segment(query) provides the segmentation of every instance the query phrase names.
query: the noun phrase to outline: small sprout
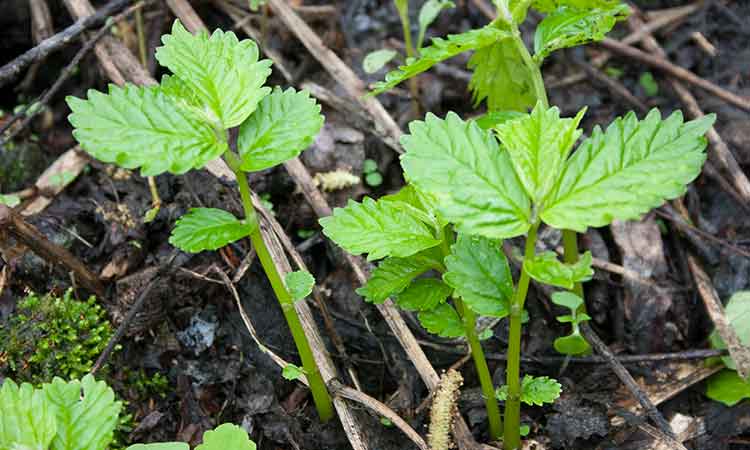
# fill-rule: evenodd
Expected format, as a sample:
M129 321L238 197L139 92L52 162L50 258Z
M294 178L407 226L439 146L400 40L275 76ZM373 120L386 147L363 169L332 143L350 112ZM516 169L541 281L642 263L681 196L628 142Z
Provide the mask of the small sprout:
M624 69L614 66L612 66L608 65L605 69L605 73L609 76L613 78L618 79L622 77L624 73Z
M493 337L494 333L491 327L487 327L479 333L478 338L480 341L484 341L489 339Z
M285 284L293 300L298 301L303 299L309 295L312 291L315 283L315 279L309 272L302 270L287 273L285 277Z
M551 404L560 396L562 389L560 383L553 379L546 376L536 377L529 375L525 375L522 381L521 394L521 401L529 405L541 406L547 403ZM507 400L508 394L508 386L503 386L497 389L496 394L498 399L503 401Z
M271 201L271 197L270 193L263 193L259 196L263 206L271 215L275 216L276 214L274 210L274 205Z
M19 196L14 194L0 194L0 203L9 207L12 208L19 205L21 202L21 200Z
M521 425L520 428L519 432L522 437L525 437L529 435L530 431L530 426L528 425Z
M297 231L297 236L301 239L308 239L315 235L316 234L316 230L308 229L300 229L298 230Z
M393 422L389 419L385 417L381 417L380 420L380 422L383 426L388 427L392 427L394 426Z
M153 221L156 217L160 211L160 207L151 207L145 214L143 220L144 223L149 223Z
M647 96L652 97L656 96L659 91L659 87L652 73L647 71L647 72L642 73L639 79L639 84L643 89Z
M369 186L374 187L380 186L383 181L383 176L379 173L377 164L374 160L370 159L365 159L363 166L363 173L365 176L365 181Z
M567 307L571 312L571 314L557 317L557 320L562 323L570 323L572 327L572 331L570 335L557 338L554 342L554 347L559 353L569 355L580 355L590 352L590 346L580 331L580 323L590 320L590 317L582 311L584 304L583 299L570 292L557 292L552 295L552 302L559 306Z
M304 369L293 364L287 364L282 370L282 377L288 380L292 381L300 379L305 373Z
M729 356L725 356L720 359L728 369L711 376L708 381L706 395L710 398L728 406L732 406L745 398L750 398L750 380L744 380L737 371L735 361ZM725 315L730 325L734 330L741 344L746 346L750 344L750 303L750 291L739 291L732 295L725 307ZM728 347L715 329L709 337L712 348L724 349Z

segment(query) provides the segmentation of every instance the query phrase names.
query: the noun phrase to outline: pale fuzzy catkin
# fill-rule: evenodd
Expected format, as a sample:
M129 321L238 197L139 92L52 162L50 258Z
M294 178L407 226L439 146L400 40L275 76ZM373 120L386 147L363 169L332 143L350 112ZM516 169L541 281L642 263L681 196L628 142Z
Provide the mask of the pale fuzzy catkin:
M434 395L431 411L428 439L428 445L431 450L447 450L452 447L451 432L451 427L453 419L460 388L463 382L463 379L460 373L452 369L442 375L439 385Z
M317 186L321 187L324 191L328 192L347 188L356 185L360 183L360 178L346 170L342 169L336 169L338 170L316 174L313 180Z

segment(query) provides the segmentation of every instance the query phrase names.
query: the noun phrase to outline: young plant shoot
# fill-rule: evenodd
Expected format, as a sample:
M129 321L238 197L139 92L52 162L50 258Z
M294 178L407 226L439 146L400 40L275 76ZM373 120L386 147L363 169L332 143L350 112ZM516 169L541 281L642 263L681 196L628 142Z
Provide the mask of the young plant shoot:
M314 280L310 274L294 272L283 278L277 269L262 237L257 216L252 204L246 173L270 168L297 156L312 143L324 121L319 105L304 91L263 87L271 71L271 61L259 59L259 47L251 40L238 40L234 33L217 30L210 36L206 33L191 34L176 20L169 35L162 36L163 46L156 50L156 60L174 74L164 76L158 86L110 85L108 95L91 89L86 100L68 96L67 102L73 113L68 117L74 128L74 135L84 149L97 159L129 169L140 168L142 176L153 176L166 172L177 174L204 167L209 161L222 157L236 175L245 217L240 220L228 211L210 208L195 208L178 220L169 241L181 250L192 253L217 249L249 236L283 311L298 350L320 418L325 422L333 416L332 404L293 304L310 293ZM236 147L229 139L229 130L238 127L239 131Z
M559 108L549 106L540 68L544 58L555 50L601 39L629 10L617 0L494 0L499 15L490 25L432 42L419 56L390 74L376 86L376 95L462 52L476 50L468 64L473 73L470 85L476 103L486 100L489 113L475 121L465 121L452 111L443 118L428 113L424 121L413 121L401 142L405 150L400 162L409 185L394 196L353 202L321 221L324 233L352 254L367 253L370 260L385 258L359 293L371 302L382 302L391 296L403 309L416 310L425 329L444 336L465 336L472 352L487 405L491 438L500 438L500 417L485 362L475 332L475 316L509 317L506 384L496 393L505 403L503 443L505 450L520 449L520 403L538 404L553 401L559 394L559 384L547 378L520 377L520 352L524 305L531 280L560 288L552 300L572 312L558 319L571 325L571 334L555 341L555 349L568 355L591 351L578 325L587 320L581 283L592 278L591 254L578 255L576 233L610 224L614 220L634 220L668 200L681 196L700 173L706 157L704 135L716 118L712 115L685 123L679 110L665 118L655 109L639 120L632 111L603 129L598 127L576 146L583 131L578 127L586 109L569 118L561 117ZM552 252L536 254L536 234L541 224L563 230L564 262ZM502 239L526 236L521 276L514 284L502 249ZM533 56L522 41L519 29L530 6L546 16L535 29ZM418 277L432 269L442 274L441 278Z

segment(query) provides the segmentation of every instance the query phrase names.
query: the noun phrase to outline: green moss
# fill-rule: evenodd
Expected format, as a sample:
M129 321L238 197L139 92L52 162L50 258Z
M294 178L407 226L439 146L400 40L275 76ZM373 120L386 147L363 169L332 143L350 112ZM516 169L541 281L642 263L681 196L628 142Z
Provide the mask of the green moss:
M6 366L4 375L19 381L40 384L48 381L57 376L67 379L77 379L88 373L96 359L102 352L113 333L111 325L107 319L106 312L97 302L94 296L85 301L78 301L72 297L72 291L68 290L63 297L29 295L19 302L17 310L0 330L0 367Z

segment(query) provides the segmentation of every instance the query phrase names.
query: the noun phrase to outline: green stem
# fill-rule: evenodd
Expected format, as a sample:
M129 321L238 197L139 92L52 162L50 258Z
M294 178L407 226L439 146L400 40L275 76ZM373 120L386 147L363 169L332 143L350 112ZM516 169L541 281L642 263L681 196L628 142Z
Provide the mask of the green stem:
M577 262L579 258L579 254L577 238L577 233L572 230L563 230L563 241L564 253L563 257L565 262L568 264L573 264ZM575 284L573 291L577 295L583 299L584 295L582 284L580 282ZM582 310L579 312L585 312L585 305L582 305Z
M406 54L408 58L415 57L416 53L412 38L409 13L408 4L408 0L395 0L396 7L398 11L402 26L402 30L404 38ZM418 117L420 113L419 98L419 86L417 77L412 77L409 81L409 86L411 97L411 106L414 117Z
M246 175L238 166L235 160L236 156L232 152L227 152L227 162L236 175L245 214L245 219L252 227L250 238L259 260L279 302L297 348L320 419L324 422L330 421L334 414L332 402L313 356L310 346L295 308L294 302L289 293L266 245L261 234L256 213L252 205L250 191Z
M507 355L506 380L508 387L508 393L505 406L504 450L515 450L520 448L520 407L521 391L520 368L521 326L523 308L528 291L530 279L526 272L522 269L520 279L511 305L510 320L510 326ZM539 223L537 222L529 230L525 246L524 260L531 259L534 255Z
M541 103L544 108L548 108L549 104L543 78L541 72L539 65L534 61L521 37L520 32L517 26L513 23L512 27L513 35L512 39L521 57L524 64L530 73L532 81L532 85L537 101L541 102Z
M454 303L462 318L465 330L466 336L479 379L488 415L489 429L489 433L492 440L499 440L502 436L503 426L498 402L496 397L492 380L482 347L476 332L476 315L470 308L466 307L458 297L454 297Z

